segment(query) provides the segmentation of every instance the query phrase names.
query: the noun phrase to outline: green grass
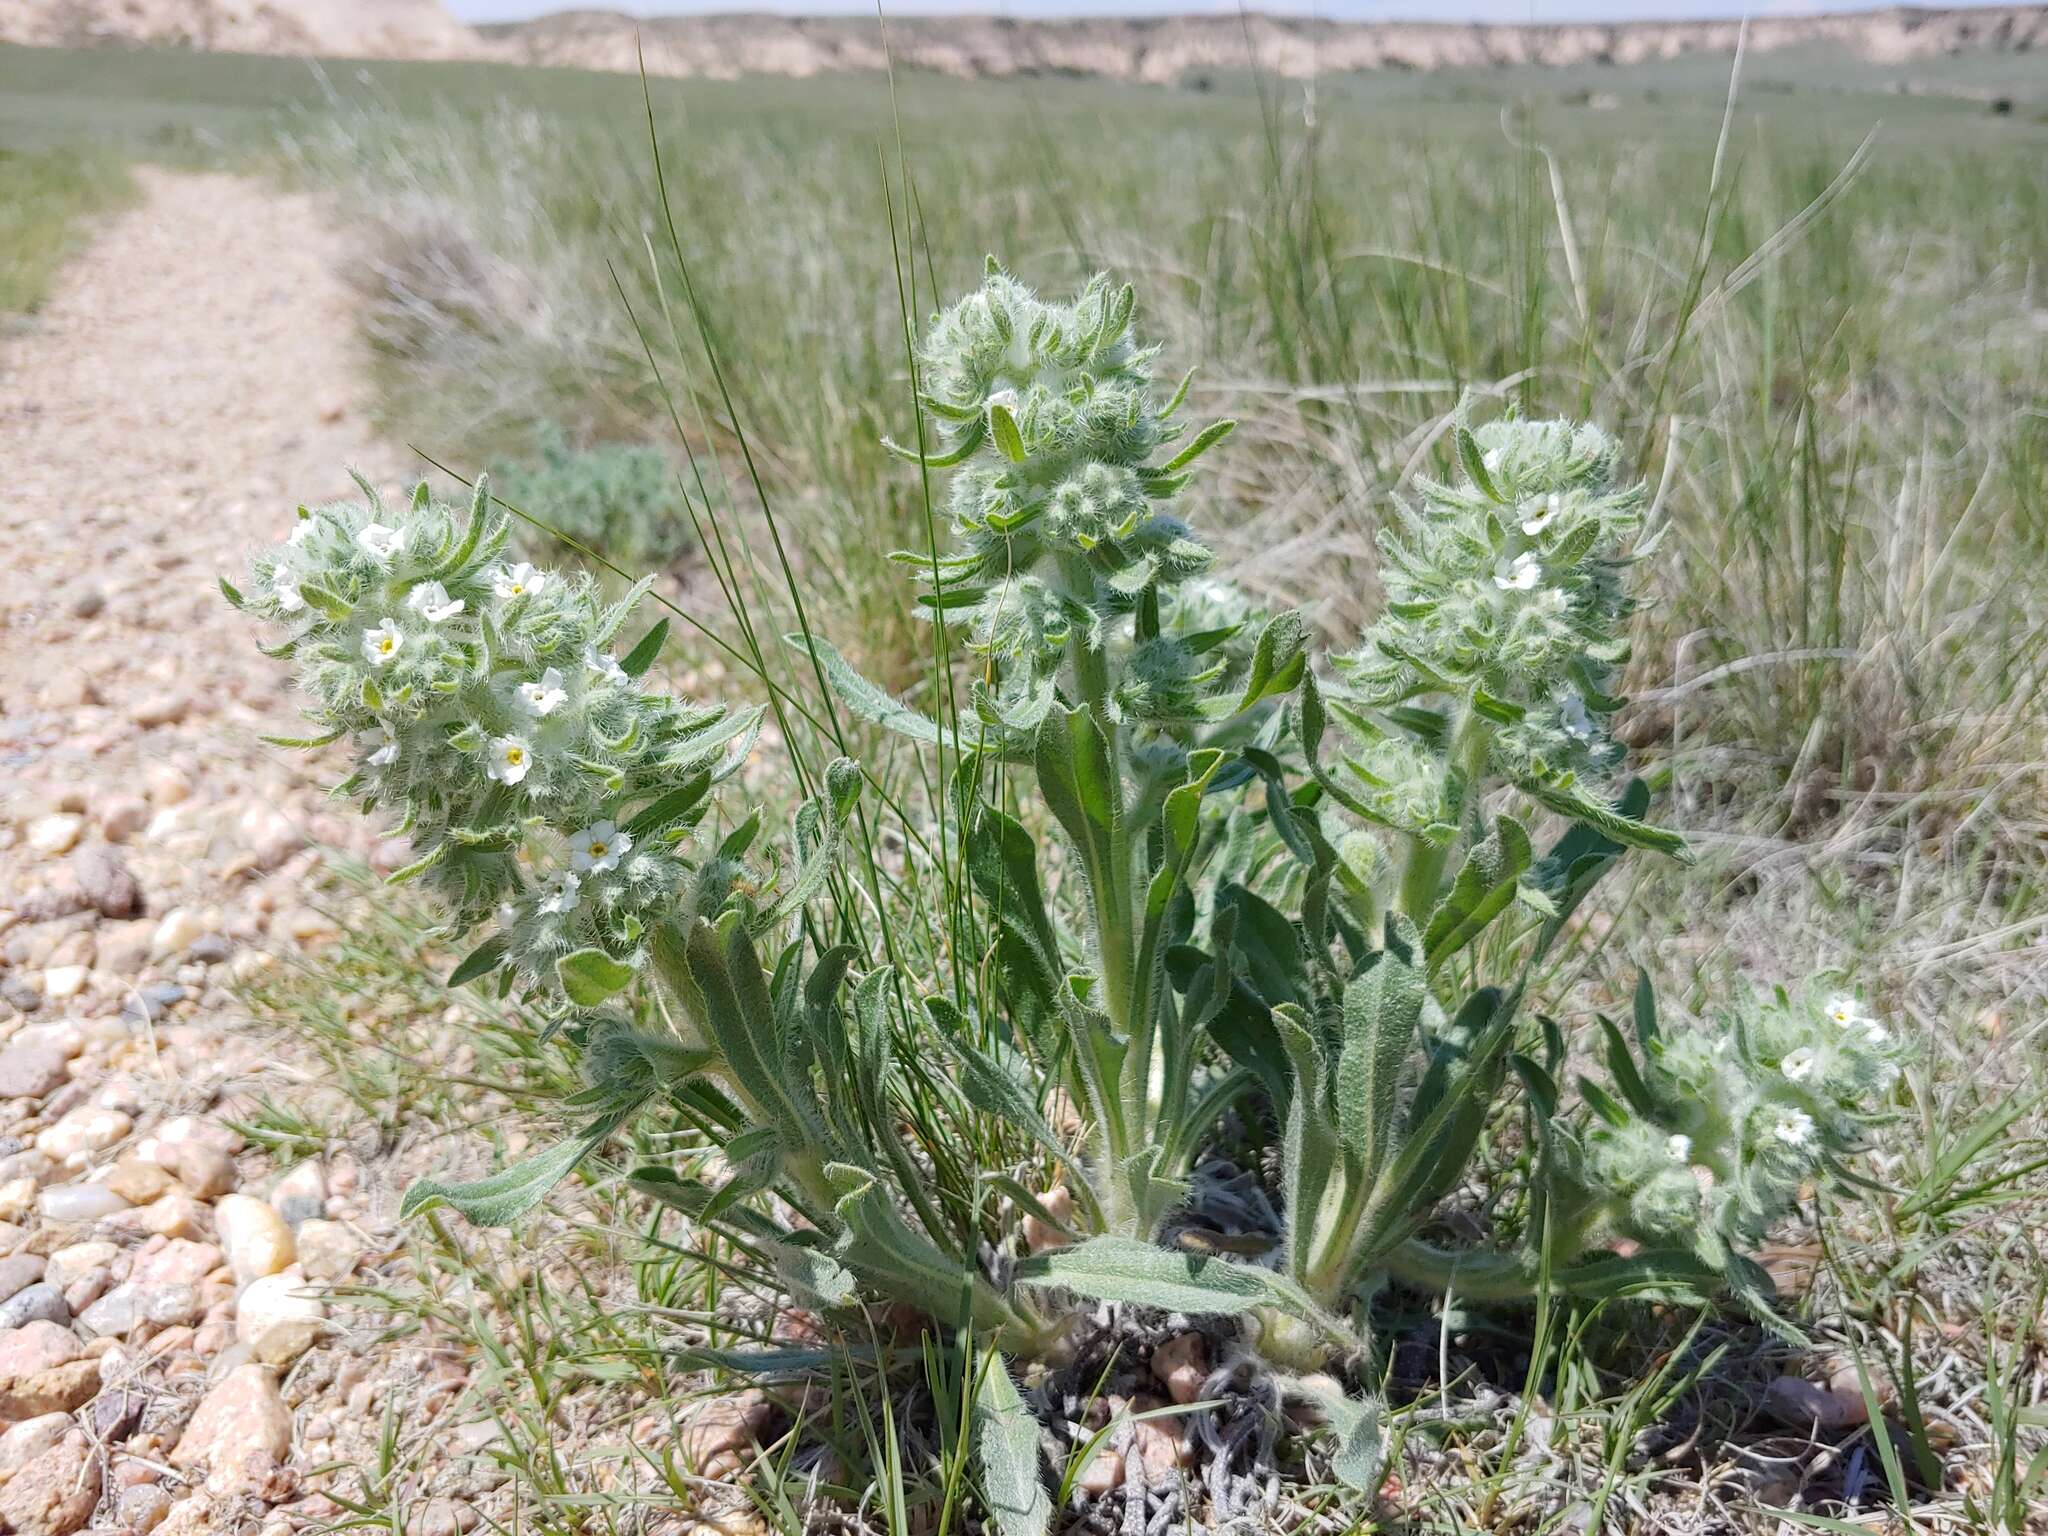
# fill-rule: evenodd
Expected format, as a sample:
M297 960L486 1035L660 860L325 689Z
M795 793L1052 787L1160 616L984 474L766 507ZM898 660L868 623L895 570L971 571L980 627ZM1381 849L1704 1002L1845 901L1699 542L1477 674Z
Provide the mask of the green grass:
M758 695L752 664L822 721L830 709L784 653L754 658L711 573L774 635L791 624L765 520L772 510L822 631L894 688L933 691L929 634L903 617L907 584L881 554L926 540L921 486L876 441L910 433L902 325L971 282L987 249L1049 288L1111 263L1135 281L1172 370L1198 363L1197 410L1241 418L1193 515L1261 596L1307 603L1341 641L1377 603L1371 538L1392 495L1445 463L1438 428L1464 389L1604 422L1658 488L1666 542L1637 636L1638 749L1706 855L1694 871L1646 865L1560 969L1566 1026L1623 1000L1639 963L1682 1010L1744 973L1776 977L1840 960L1923 1049L1876 1172L1890 1194L1814 1208L1828 1252L1804 1321L1821 1343L1812 1361L1724 1321L1556 1308L1494 1380L1521 1410L1460 1417L1457 1386L1434 1383L1402 1427L1435 1475L1411 1491L1419 1529L1555 1528L1589 1510L1612 1529L1703 1494L1858 1519L1905 1486L1926 1520L1984 1529L2039 1492L2042 1407L2024 1362L2037 1346L2043 1007L2048 1000L2042 795L2048 782L2048 340L2039 275L2048 268L2048 89L2038 62L1990 56L1912 66L1917 82L2010 95L2009 114L1963 94L1899 94L1899 71L1789 53L1752 59L1722 146L1728 60L1686 60L1629 70L1349 77L1302 88L1246 75L1179 92L1060 80L973 85L919 77L653 85L691 301L658 221L637 81L567 72L0 50L0 147L275 164L328 198L354 233L383 423L460 470L522 452L546 420L584 441L657 443L676 458L708 548L678 605L729 649L694 644L699 683ZM658 1396L729 1385L675 1352L764 1337L770 1286L748 1259L652 1222L608 1185L612 1164L562 1196L529 1267L436 1222L414 1232L418 1286L365 1300L459 1334L489 1367L477 1388L547 1529L584 1529L705 1491L625 1447L602 1466L563 1441L562 1403L600 1393L613 1428ZM451 1067L436 1020L457 1000L419 970L415 914L402 908L254 1002L322 1050L339 1102L264 1112L259 1130L297 1148L338 1125L366 1126L436 1168L544 1134L571 1066L465 995L477 1061ZM961 1367L920 1358L880 1372L843 1359L828 1375L829 1434L784 1442L752 1485L778 1527L798 1528L804 1476L829 1441L837 1479L892 1529L958 1504L949 1439L903 1440ZM1898 1400L1899 1442L1855 1435L1819 1460L1761 1441L1763 1385L1837 1354ZM943 933L915 840L885 891L906 934ZM389 1457L364 1473L361 1519L400 1527L407 1446L395 1424ZM913 815L929 802L913 762L853 730L863 761ZM1500 1364L1471 1318L1441 1356L1462 1381ZM647 1126L636 1154L692 1153L672 1127ZM814 762L828 735L795 716L786 746ZM1770 1457L1797 1464L1791 1483L1752 1474Z
M0 326L10 317L32 315L47 298L58 269L86 236L93 220L134 200L134 182L121 157L95 148L64 148L22 152L0 148Z

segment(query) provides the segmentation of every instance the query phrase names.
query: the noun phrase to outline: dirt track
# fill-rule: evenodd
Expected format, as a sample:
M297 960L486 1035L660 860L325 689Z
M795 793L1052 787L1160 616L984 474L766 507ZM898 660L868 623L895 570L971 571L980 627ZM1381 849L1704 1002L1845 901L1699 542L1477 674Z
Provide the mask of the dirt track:
M402 461L377 449L352 405L355 345L337 238L305 202L235 178L145 173L142 205L108 225L71 265L34 327L0 347L0 1029L0 1531L59 1536L79 1529L288 1531L337 1512L303 1477L318 1462L355 1460L354 1426L374 1434L385 1394L460 1388L417 1349L375 1348L321 1292L388 1244L392 1196L384 1170L336 1147L288 1172L229 1125L306 1073L241 1018L232 981L332 938L332 923L308 903L322 843L372 852L366 825L327 806L309 764L255 738L291 724L285 669L256 652L251 627L222 600L215 577L241 570L252 542L281 536L296 502L340 494L350 461L392 478ZM419 1507L450 1536L477 1516L414 1487Z

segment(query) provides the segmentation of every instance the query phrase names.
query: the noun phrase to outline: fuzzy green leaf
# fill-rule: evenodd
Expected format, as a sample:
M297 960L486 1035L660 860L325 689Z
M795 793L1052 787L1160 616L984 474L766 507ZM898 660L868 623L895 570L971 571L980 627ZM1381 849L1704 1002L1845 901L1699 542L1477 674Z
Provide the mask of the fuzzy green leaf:
M1581 822L1619 844L1665 853L1690 863L1693 858L1682 834L1644 823L1587 793L1577 785L1563 786L1531 779L1520 786L1536 801L1558 814Z
M1262 1305L1291 1305L1295 1299L1278 1275L1252 1266L1155 1246L1124 1237L1103 1234L1082 1244L1022 1260L1015 1269L1017 1283L1035 1287L1068 1289L1091 1298L1197 1314L1237 1315Z
M990 433L999 451L1012 463L1024 463L1027 453L1015 417L1008 407L1000 402L991 402L987 409Z
M583 1008L597 1007L632 983L636 973L632 966L619 962L600 949L593 947L579 950L557 959L555 967L558 979L572 1002Z
M828 641L812 636L807 647L814 651L834 695L859 717L924 744L938 744L943 736L939 725L923 713L898 702L881 687L858 672L837 648ZM798 649L807 649L802 636L785 636L786 642Z
M634 646L620 664L622 671L629 677L638 679L651 668L663 645L669 630L669 619L663 618L656 622Z
M1401 1131L1398 1101L1402 1070L1420 1040L1420 1023L1427 990L1416 961L1421 944L1408 920L1398 914L1387 915L1386 947L1371 957L1363 973L1346 987L1343 1002L1343 1041L1335 1075L1335 1098L1342 1143L1359 1170L1361 1187L1369 1187L1393 1151Z
M402 1220L445 1205L480 1227L504 1227L538 1205L548 1192L616 1129L624 1115L610 1115L596 1122L581 1135L511 1165L496 1174L474 1181L455 1183L425 1178L412 1184L402 1198L399 1214Z
M983 1360L976 1402L975 1448L982 1468L983 1489L990 1514L1000 1536L1043 1536L1050 1526L1051 1502L1040 1474L1040 1428L1019 1394L1002 1357L993 1351Z
M1249 674L1235 711L1242 712L1265 698L1290 692L1301 679L1306 665L1308 634L1304 618L1298 610L1287 610L1273 616L1263 627L1256 641Z
M1385 1476L1386 1442L1379 1402L1348 1397L1328 1375L1297 1378L1290 1387L1317 1405L1336 1442L1331 1455L1331 1468L1346 1486L1370 1494L1377 1492Z
M469 954L448 976L446 984L451 988L463 985L486 975L498 968L505 960L510 943L505 935L497 934L488 939Z
M1531 865L1532 851L1526 830L1513 817L1500 816L1490 835L1471 849L1450 889L1430 919L1424 945L1428 967L1432 972L1476 939L1514 899L1518 882Z

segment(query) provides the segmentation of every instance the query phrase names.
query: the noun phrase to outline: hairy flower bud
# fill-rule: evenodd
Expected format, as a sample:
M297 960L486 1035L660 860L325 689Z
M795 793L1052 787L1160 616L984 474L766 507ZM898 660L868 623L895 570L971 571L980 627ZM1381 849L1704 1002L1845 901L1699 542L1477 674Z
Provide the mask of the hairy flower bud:
M1212 554L1169 509L1190 463L1231 425L1213 424L1164 466L1147 462L1184 429L1172 420L1181 396L1162 405L1152 393L1151 352L1132 339L1133 290L1098 276L1070 303L1044 301L992 264L984 285L935 319L920 354L925 394L941 443L923 462L933 466L960 465L949 491L958 552L934 563L928 554L902 554L928 581L924 607L964 626L969 646L989 658L998 682L984 715L992 722L1028 728L1051 702L1051 680L1076 636L1093 652L1108 648L1113 623L1208 571ZM1192 712L1202 690L1220 675L1213 663L1185 647L1161 646L1140 657L1111 704L1138 719L1168 719Z
M1341 714L1358 745L1351 767L1388 822L1409 832L1454 808L1450 770L1483 768L1523 783L1567 789L1579 778L1603 781L1621 759L1605 723L1621 701L1608 692L1615 668L1626 656L1624 626L1634 604L1623 579L1631 558L1622 550L1641 528L1644 487L1615 485L1616 449L1593 425L1509 420L1456 430L1465 472L1459 484L1419 481L1420 504L1404 507L1380 536L1386 609L1339 668L1355 690L1359 706ZM1410 767L1412 782L1396 785L1381 742L1395 734L1371 711L1399 709L1421 700L1486 721L1484 762Z

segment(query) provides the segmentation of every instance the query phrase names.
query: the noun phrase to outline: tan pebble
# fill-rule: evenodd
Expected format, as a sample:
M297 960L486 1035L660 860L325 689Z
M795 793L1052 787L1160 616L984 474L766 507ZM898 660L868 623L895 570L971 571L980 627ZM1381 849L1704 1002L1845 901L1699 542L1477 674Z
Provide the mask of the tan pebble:
M32 852L45 857L53 857L68 853L77 843L84 827L84 817L73 813L58 813L40 817L30 823L26 833L26 840Z
M121 1251L115 1244L102 1240L93 1240L64 1246L53 1251L47 1259L44 1274L45 1282L61 1290L66 1289L82 1277L96 1270L109 1270Z
M1034 1254L1065 1246L1071 1240L1061 1228L1045 1221L1034 1213L1027 1213L1021 1223L1026 1250ZM1064 1225L1071 1216L1074 1204L1071 1192L1063 1185L1040 1194L1040 1203L1050 1215Z
M119 1161L102 1181L132 1205L146 1205L161 1196L171 1185L171 1177L161 1166L130 1156Z
M336 931L331 920L317 910L307 907L298 907L287 912L278 919L279 929L288 937L302 944L310 944L335 937Z
M308 1220L299 1227L295 1238L298 1257L307 1275L312 1279L331 1282L346 1278L353 1270L363 1250L363 1244L346 1224L328 1220Z
M181 1191L172 1191L136 1211L137 1225L143 1230L160 1237L198 1240L204 1237L203 1207L193 1196Z
M87 1525L103 1491L101 1461L84 1432L75 1428L0 1486L0 1527L29 1536L68 1536Z
M1106 1444L1099 1448L1074 1480L1075 1488L1094 1496L1101 1496L1121 1487L1124 1481L1124 1458L1121 1452Z
M193 1136L167 1142L160 1137L154 1153L156 1162L193 1196L203 1200L215 1199L231 1191L238 1181L238 1171L233 1157L223 1149Z
M127 842L146 826L150 813L147 802L132 796L119 796L107 801L100 813L99 826L100 834L107 842L117 844Z
M1185 1420L1170 1414L1154 1418L1134 1418L1132 1422L1130 1449L1138 1456L1150 1482L1156 1483L1167 1480L1193 1463L1193 1450ZM1139 1394L1131 1403L1133 1414L1144 1414L1165 1406L1159 1398Z
M138 1533L148 1533L157 1529L171 1510L173 1500L166 1490L151 1481L134 1484L124 1489L117 1506L122 1521L127 1528ZM131 1467L137 1467L154 1479L154 1470L133 1461L123 1463L123 1471Z
M291 1364L312 1345L325 1328L327 1313L324 1304L308 1291L306 1276L295 1265L281 1272L251 1281L243 1291L236 1308L236 1334L238 1341L248 1347L257 1361L281 1367Z
M1155 1350L1151 1359L1151 1369L1154 1376L1166 1390L1174 1403L1184 1405L1197 1401L1209 1373L1205 1344L1202 1335L1190 1332L1177 1335Z
M181 954L207 931L200 915L185 907L174 907L163 916L153 933L150 952L153 959L162 959Z
M748 1389L701 1402L682 1428L677 1447L682 1462L701 1477L714 1480L733 1476L749 1465L780 1411L774 1401L758 1389Z
M230 1482L242 1477L252 1454L261 1453L278 1462L289 1455L292 1419L279 1390L275 1373L267 1366L252 1363L240 1366L221 1379L201 1401L169 1459L177 1469L208 1468L210 1487L215 1474Z
M0 1184L0 1222L15 1223L22 1221L33 1211L40 1186L34 1178L23 1175Z
M215 1206L215 1223L224 1249L237 1279L245 1283L280 1272L292 1262L296 1252L292 1232L277 1212L264 1201L238 1193L223 1196Z
M159 806L177 805L190 797L192 788L190 779L174 765L160 762L151 765L145 772L145 787L149 800Z

